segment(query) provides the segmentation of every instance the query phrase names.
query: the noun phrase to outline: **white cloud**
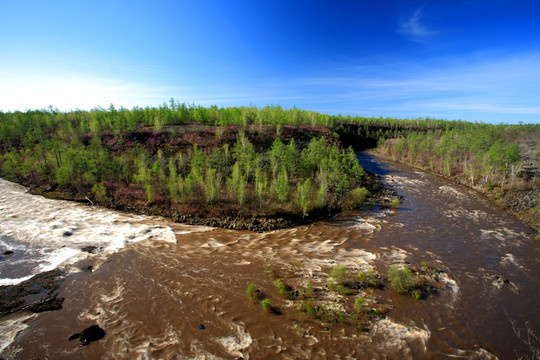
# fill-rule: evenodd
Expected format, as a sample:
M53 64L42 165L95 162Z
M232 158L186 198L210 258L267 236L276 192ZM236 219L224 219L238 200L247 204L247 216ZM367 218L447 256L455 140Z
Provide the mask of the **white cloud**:
M343 71L303 81L306 87L319 88L319 93L325 93L325 99L321 104L334 102L335 107L341 106L340 112L370 116L375 115L406 117L431 116L440 118L491 121L495 118L502 121L511 121L540 122L540 103L537 98L540 91L540 56L538 52L501 57L484 55L482 57L425 61L421 64L406 63L382 66L376 71L368 71L350 66L351 71Z
M417 42L422 42L426 40L436 32L431 29L425 24L423 22L422 16L423 8L421 7L414 12L411 16L406 19L402 19L399 24L399 32L403 34L411 40Z

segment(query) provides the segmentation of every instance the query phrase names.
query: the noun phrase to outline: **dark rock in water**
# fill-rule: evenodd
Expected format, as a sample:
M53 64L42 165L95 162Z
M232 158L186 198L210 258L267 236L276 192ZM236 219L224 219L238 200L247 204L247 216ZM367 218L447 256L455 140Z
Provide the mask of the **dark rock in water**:
M84 344L82 345L88 345L90 342L95 341L102 339L105 335L105 331L97 325L93 325L88 328L84 330L83 331L79 340Z
M10 250L8 250L4 252L3 255L10 255L14 254L14 252Z
M13 313L21 311L27 311L38 312L56 310L60 309L62 306L63 299L57 299L56 296L51 296L58 288L62 280L62 273L56 269L50 271L38 274L27 280L19 284L2 286L0 288L0 317ZM38 298L35 302L29 304L24 300L29 294Z
M76 333L72 335L68 338L68 341L71 341L76 339L80 337L81 335L81 333Z
M93 325L81 331L83 333L76 333L72 335L68 338L68 342L78 338L80 342L81 342L83 346L89 345L91 342L99 340L105 337L105 331L97 325Z
M206 326L202 324L200 325L199 326L199 330L205 330L206 328Z
M64 298L59 299L55 296L51 297L42 299L38 302L30 305L28 308L28 310L34 313L38 313L40 312L58 310L62 308L62 304L64 300Z
M87 246L82 248L81 247L81 251L86 252L93 254L94 254L100 251L102 249L95 246Z

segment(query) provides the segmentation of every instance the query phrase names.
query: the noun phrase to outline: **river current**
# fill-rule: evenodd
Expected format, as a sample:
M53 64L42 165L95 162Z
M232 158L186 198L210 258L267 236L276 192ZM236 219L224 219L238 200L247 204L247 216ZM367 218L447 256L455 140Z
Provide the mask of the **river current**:
M375 208L341 214L331 219L307 226L264 233L189 226L156 217L137 216L28 194L24 187L0 179L0 253L11 249L15 254L0 258L0 285L16 284L37 273L58 267L70 274L62 284L58 295L65 298L62 310L38 314L15 314L0 319L0 358L89 359L272 359L330 358L357 359L428 359L451 358L478 359L507 359L530 355L530 350L515 333L527 328L540 335L540 246L529 228L512 215L498 209L474 191L427 173L364 154L359 154L360 163L368 170L382 175L384 182L405 198L399 210ZM279 297L268 270L288 275L287 281L294 288L302 287L310 279L316 289L324 289L331 267L344 264L350 272L372 269L384 277L391 265L418 264L423 262L434 264L440 269L444 288L437 296L421 300L399 294L388 287L365 295L369 303L384 305L389 311L384 318L375 321L369 331L339 324L330 327L302 318L293 301ZM247 299L245 289L251 281L281 310L276 314L266 313ZM68 339L70 335L94 324L105 330L105 337L86 346ZM93 255L79 249L90 245L99 250ZM81 266L93 266L93 272L80 272ZM336 304L345 306L347 299L338 299Z

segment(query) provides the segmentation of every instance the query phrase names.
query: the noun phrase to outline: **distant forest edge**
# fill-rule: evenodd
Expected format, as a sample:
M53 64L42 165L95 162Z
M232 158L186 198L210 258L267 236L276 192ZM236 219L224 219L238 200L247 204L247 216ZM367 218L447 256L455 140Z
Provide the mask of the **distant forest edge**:
M219 226L260 230L289 226L307 219L323 217L347 208L356 208L375 201L374 195L380 191L378 183L359 166L353 150L369 148L392 159L434 172L475 188L516 214L536 229L540 229L540 125L499 125L430 119L411 120L330 115L279 106L222 108L196 106L172 101L159 107L94 109L90 111L59 112L54 109L0 113L0 176L24 184L50 196L84 201L124 210L169 216L176 220Z

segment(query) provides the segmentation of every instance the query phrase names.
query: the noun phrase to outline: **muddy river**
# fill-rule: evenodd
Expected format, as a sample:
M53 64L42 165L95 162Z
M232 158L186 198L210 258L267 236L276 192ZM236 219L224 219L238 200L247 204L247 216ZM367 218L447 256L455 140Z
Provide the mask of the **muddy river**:
M0 285L17 283L35 273L59 266L69 274L61 286L59 296L66 298L61 310L37 314L15 314L0 319L0 357L27 359L324 359L456 359L510 359L532 354L515 332L528 328L540 336L540 246L529 228L513 216L498 209L475 192L435 176L364 154L359 154L361 164L367 169L382 175L385 183L405 198L399 210L373 208L341 214L329 220L285 230L263 233L188 226L153 217L136 216L27 194L23 187L1 180L0 185L0 250L14 250L14 254L0 259ZM398 293L387 284L387 273L390 266L407 264L413 268L428 264L436 270L440 285L436 293L419 300ZM343 314L354 314L354 299L361 296L365 301L366 312L385 309L362 327L349 322L310 316L301 305L309 281L314 287L313 302ZM375 289L359 288L350 296L328 290L328 274L335 265L344 265L350 277L359 272L372 270L383 286ZM69 336L97 323L104 332L104 337L84 347L78 340L68 341ZM280 295L274 282L278 276L290 287L288 296ZM250 283L256 285L258 300L249 300L245 290ZM274 310L265 312L260 304L262 297L270 300ZM94 255L79 250L88 244L99 248ZM90 264L94 271L79 271Z

